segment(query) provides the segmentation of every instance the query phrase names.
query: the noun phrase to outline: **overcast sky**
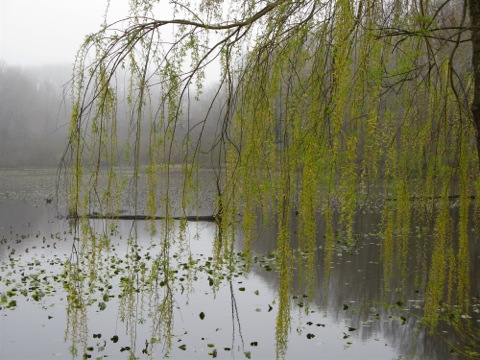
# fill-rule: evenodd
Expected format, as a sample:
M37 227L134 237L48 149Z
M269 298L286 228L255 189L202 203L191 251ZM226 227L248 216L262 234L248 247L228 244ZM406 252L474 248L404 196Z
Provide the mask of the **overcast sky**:
M85 36L98 30L103 20L107 0L0 0L0 59L11 65L25 65L63 63L73 64L75 55ZM115 18L123 18L126 12L128 0L112 0L112 13L109 19Z

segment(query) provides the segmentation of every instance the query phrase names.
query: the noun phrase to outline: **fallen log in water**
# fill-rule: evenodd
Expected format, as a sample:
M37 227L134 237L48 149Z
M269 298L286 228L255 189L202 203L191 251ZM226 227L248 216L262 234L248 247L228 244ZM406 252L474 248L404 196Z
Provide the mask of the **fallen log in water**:
M446 197L441 196L437 196L433 197L429 196L411 196L410 195L409 200L415 201L416 200L428 200L439 199L443 199ZM447 196L448 200L453 200L460 199L461 195L449 195L451 196ZM389 201L398 201L398 199L397 198L393 198L387 197L386 200ZM475 200L476 196L474 195L472 195L466 196L472 200Z
M107 214L91 213L93 214L79 215L68 215L67 218L72 219L78 219L82 218L91 219L100 219L123 220L138 220L142 221L147 220L163 220L167 219L176 220L181 220L202 222L215 222L219 220L219 217L214 215L192 216L174 216L170 217L160 216L136 215L123 215Z

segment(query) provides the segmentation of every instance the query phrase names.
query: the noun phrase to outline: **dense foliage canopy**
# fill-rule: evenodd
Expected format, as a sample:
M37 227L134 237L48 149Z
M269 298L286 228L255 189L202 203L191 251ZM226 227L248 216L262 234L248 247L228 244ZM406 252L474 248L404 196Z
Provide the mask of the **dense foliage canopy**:
M480 123L475 121L477 76L475 37L480 32L471 24L480 14L474 1L458 0L432 0L240 1L203 0L198 2L170 1L171 17L164 19L165 5L162 1L131 0L130 15L87 37L77 57L72 88L73 107L69 146L63 159L70 165L70 216L81 217L94 212L118 215L126 193L132 196L134 216L142 213L139 203L145 201L147 217L195 216L198 197L199 158L215 170L215 215L218 225L218 264L227 264L238 232L239 217L247 253L261 223L270 223L277 227L281 311L277 323L278 339L284 338L288 323L288 299L294 243L308 255L303 265L306 275L313 273L320 238L328 276L334 243L343 238L347 244L354 241L353 223L357 212L376 205L382 213L383 258L386 283L397 266L406 276L409 244L414 233L426 241L418 250L431 249L431 258L419 256L418 273L421 280L426 280L425 323L435 325L442 300L468 309L470 293L469 219L477 213L480 184L478 177L477 137ZM204 89L210 89L211 104L199 117L196 107ZM173 191L170 177L177 166L183 170L183 186ZM129 163L135 170L133 179L123 179L119 167ZM163 231L166 258L171 240L168 223ZM140 198L142 176L146 176L146 198ZM109 175L106 185L97 179L103 170ZM458 217L452 216L451 205L454 200L458 206ZM127 123L120 126L118 118L127 118ZM118 135L119 126L129 129ZM307 283L315 280L306 276Z

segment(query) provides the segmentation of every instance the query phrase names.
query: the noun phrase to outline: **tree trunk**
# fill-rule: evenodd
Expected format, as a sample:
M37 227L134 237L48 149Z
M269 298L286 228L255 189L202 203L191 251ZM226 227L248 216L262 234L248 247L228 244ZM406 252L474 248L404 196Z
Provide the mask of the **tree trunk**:
M471 109L476 133L477 153L479 160L479 166L480 164L480 0L469 0L469 11L471 31L472 51L473 78L474 82L474 89L473 100L471 105Z

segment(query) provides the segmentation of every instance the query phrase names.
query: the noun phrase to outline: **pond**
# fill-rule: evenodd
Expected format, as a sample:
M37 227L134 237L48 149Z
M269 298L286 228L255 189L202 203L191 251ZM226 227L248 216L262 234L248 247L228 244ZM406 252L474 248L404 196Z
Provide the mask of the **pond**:
M214 264L216 223L210 222L172 222L169 236L177 237L176 243L168 249L169 264L160 264L163 221L156 220L157 234L152 235L145 221L88 220L102 251L96 251L81 242L87 230L79 228L63 217L66 209L54 205L56 169L31 169L0 170L0 359L108 358L115 359L170 357L176 359L233 358L270 359L281 357L292 359L446 359L463 357L450 354L456 338L444 323L433 335L419 324L425 289L413 281L399 281L389 288L385 286L381 261L381 240L377 234L381 215L373 211L359 214L355 227L356 239L355 244L337 244L332 267L327 278L321 255L316 268L314 293L306 290L296 265L292 264L294 283L288 297L287 329L280 326L280 283L275 261L275 233L265 228L253 243L250 263L246 261L241 240L241 233L227 272ZM471 249L474 280L479 278L478 261L480 257L478 246L474 244ZM109 241L103 237L105 231L110 232ZM186 226L185 236L181 236L182 226ZM319 255L323 245L319 243ZM413 255L409 261L417 261Z

